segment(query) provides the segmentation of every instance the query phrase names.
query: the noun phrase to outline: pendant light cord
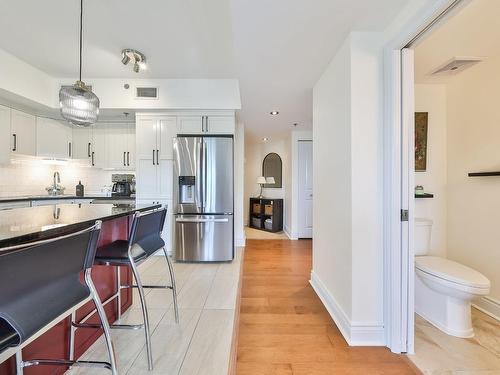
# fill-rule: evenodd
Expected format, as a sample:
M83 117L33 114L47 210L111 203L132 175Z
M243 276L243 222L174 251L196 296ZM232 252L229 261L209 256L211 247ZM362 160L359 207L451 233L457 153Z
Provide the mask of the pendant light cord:
M83 0L80 0L80 42L79 51L80 55L79 60L79 79L81 82L82 78L82 44L83 24Z

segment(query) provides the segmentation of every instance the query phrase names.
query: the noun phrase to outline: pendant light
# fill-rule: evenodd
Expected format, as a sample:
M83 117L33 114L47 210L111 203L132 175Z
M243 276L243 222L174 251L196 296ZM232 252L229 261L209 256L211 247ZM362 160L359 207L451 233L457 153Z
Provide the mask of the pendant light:
M62 86L59 92L59 96L60 108L62 117L74 125L86 127L91 125L96 122L99 112L99 99L82 81L82 45L83 23L83 0L80 0L80 23L79 56L79 80L72 86Z

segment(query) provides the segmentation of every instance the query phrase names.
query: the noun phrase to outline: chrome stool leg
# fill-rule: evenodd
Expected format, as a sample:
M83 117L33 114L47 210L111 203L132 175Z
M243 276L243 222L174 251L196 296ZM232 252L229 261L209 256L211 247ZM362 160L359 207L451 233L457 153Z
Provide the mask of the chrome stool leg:
M23 366L22 352L20 349L17 353L16 351L15 359L16 357L16 375L23 375Z
M91 276L91 269L87 269L85 272L85 280L90 289L92 298L101 321L107 348L110 359L111 370L113 375L118 375L116 363L116 359L110 331L110 327L107 319L106 314L96 289L92 281Z
M120 320L121 318L121 292L121 268L120 266L116 266L116 272L117 292L117 320Z
M130 248L129 251L129 258L131 267L136 283L140 298L143 316L144 322L144 326L146 342L146 346L148 361L148 368L150 371L153 370L153 364L151 342L149 320L144 291L142 285L137 267L133 259L130 255Z
M70 332L69 351L69 360L73 361L74 359L75 339L76 329L75 325L76 321L76 312L71 313Z
M179 323L179 316L177 298L177 291L176 287L175 276L173 266L165 248L163 246L163 250L165 258L166 259L169 271L171 282L172 291L174 308L175 319L176 323Z

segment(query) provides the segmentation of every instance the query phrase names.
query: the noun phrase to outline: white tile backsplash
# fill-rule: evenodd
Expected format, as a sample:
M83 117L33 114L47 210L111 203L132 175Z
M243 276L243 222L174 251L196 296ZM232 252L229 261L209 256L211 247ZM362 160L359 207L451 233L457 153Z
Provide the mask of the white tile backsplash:
M87 166L81 163L72 161L64 162L31 158L11 160L11 164L5 165L0 165L0 197L4 197L34 195L43 195L47 194L45 188L53 183L53 175L56 170L60 173L61 183L66 189L65 194L70 195L74 195L76 186L80 180L84 186L86 195L94 194L99 195L105 195L106 187L111 187L111 175L114 173L122 173L124 172L98 169Z

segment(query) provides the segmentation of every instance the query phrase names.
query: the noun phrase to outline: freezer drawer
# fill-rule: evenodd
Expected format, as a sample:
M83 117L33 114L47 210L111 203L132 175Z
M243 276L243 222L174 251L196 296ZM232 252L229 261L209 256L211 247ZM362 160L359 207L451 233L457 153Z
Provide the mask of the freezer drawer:
M231 261L234 257L233 224L233 215L177 215L175 218L175 238L174 247L177 261L201 261L205 262L218 261Z

